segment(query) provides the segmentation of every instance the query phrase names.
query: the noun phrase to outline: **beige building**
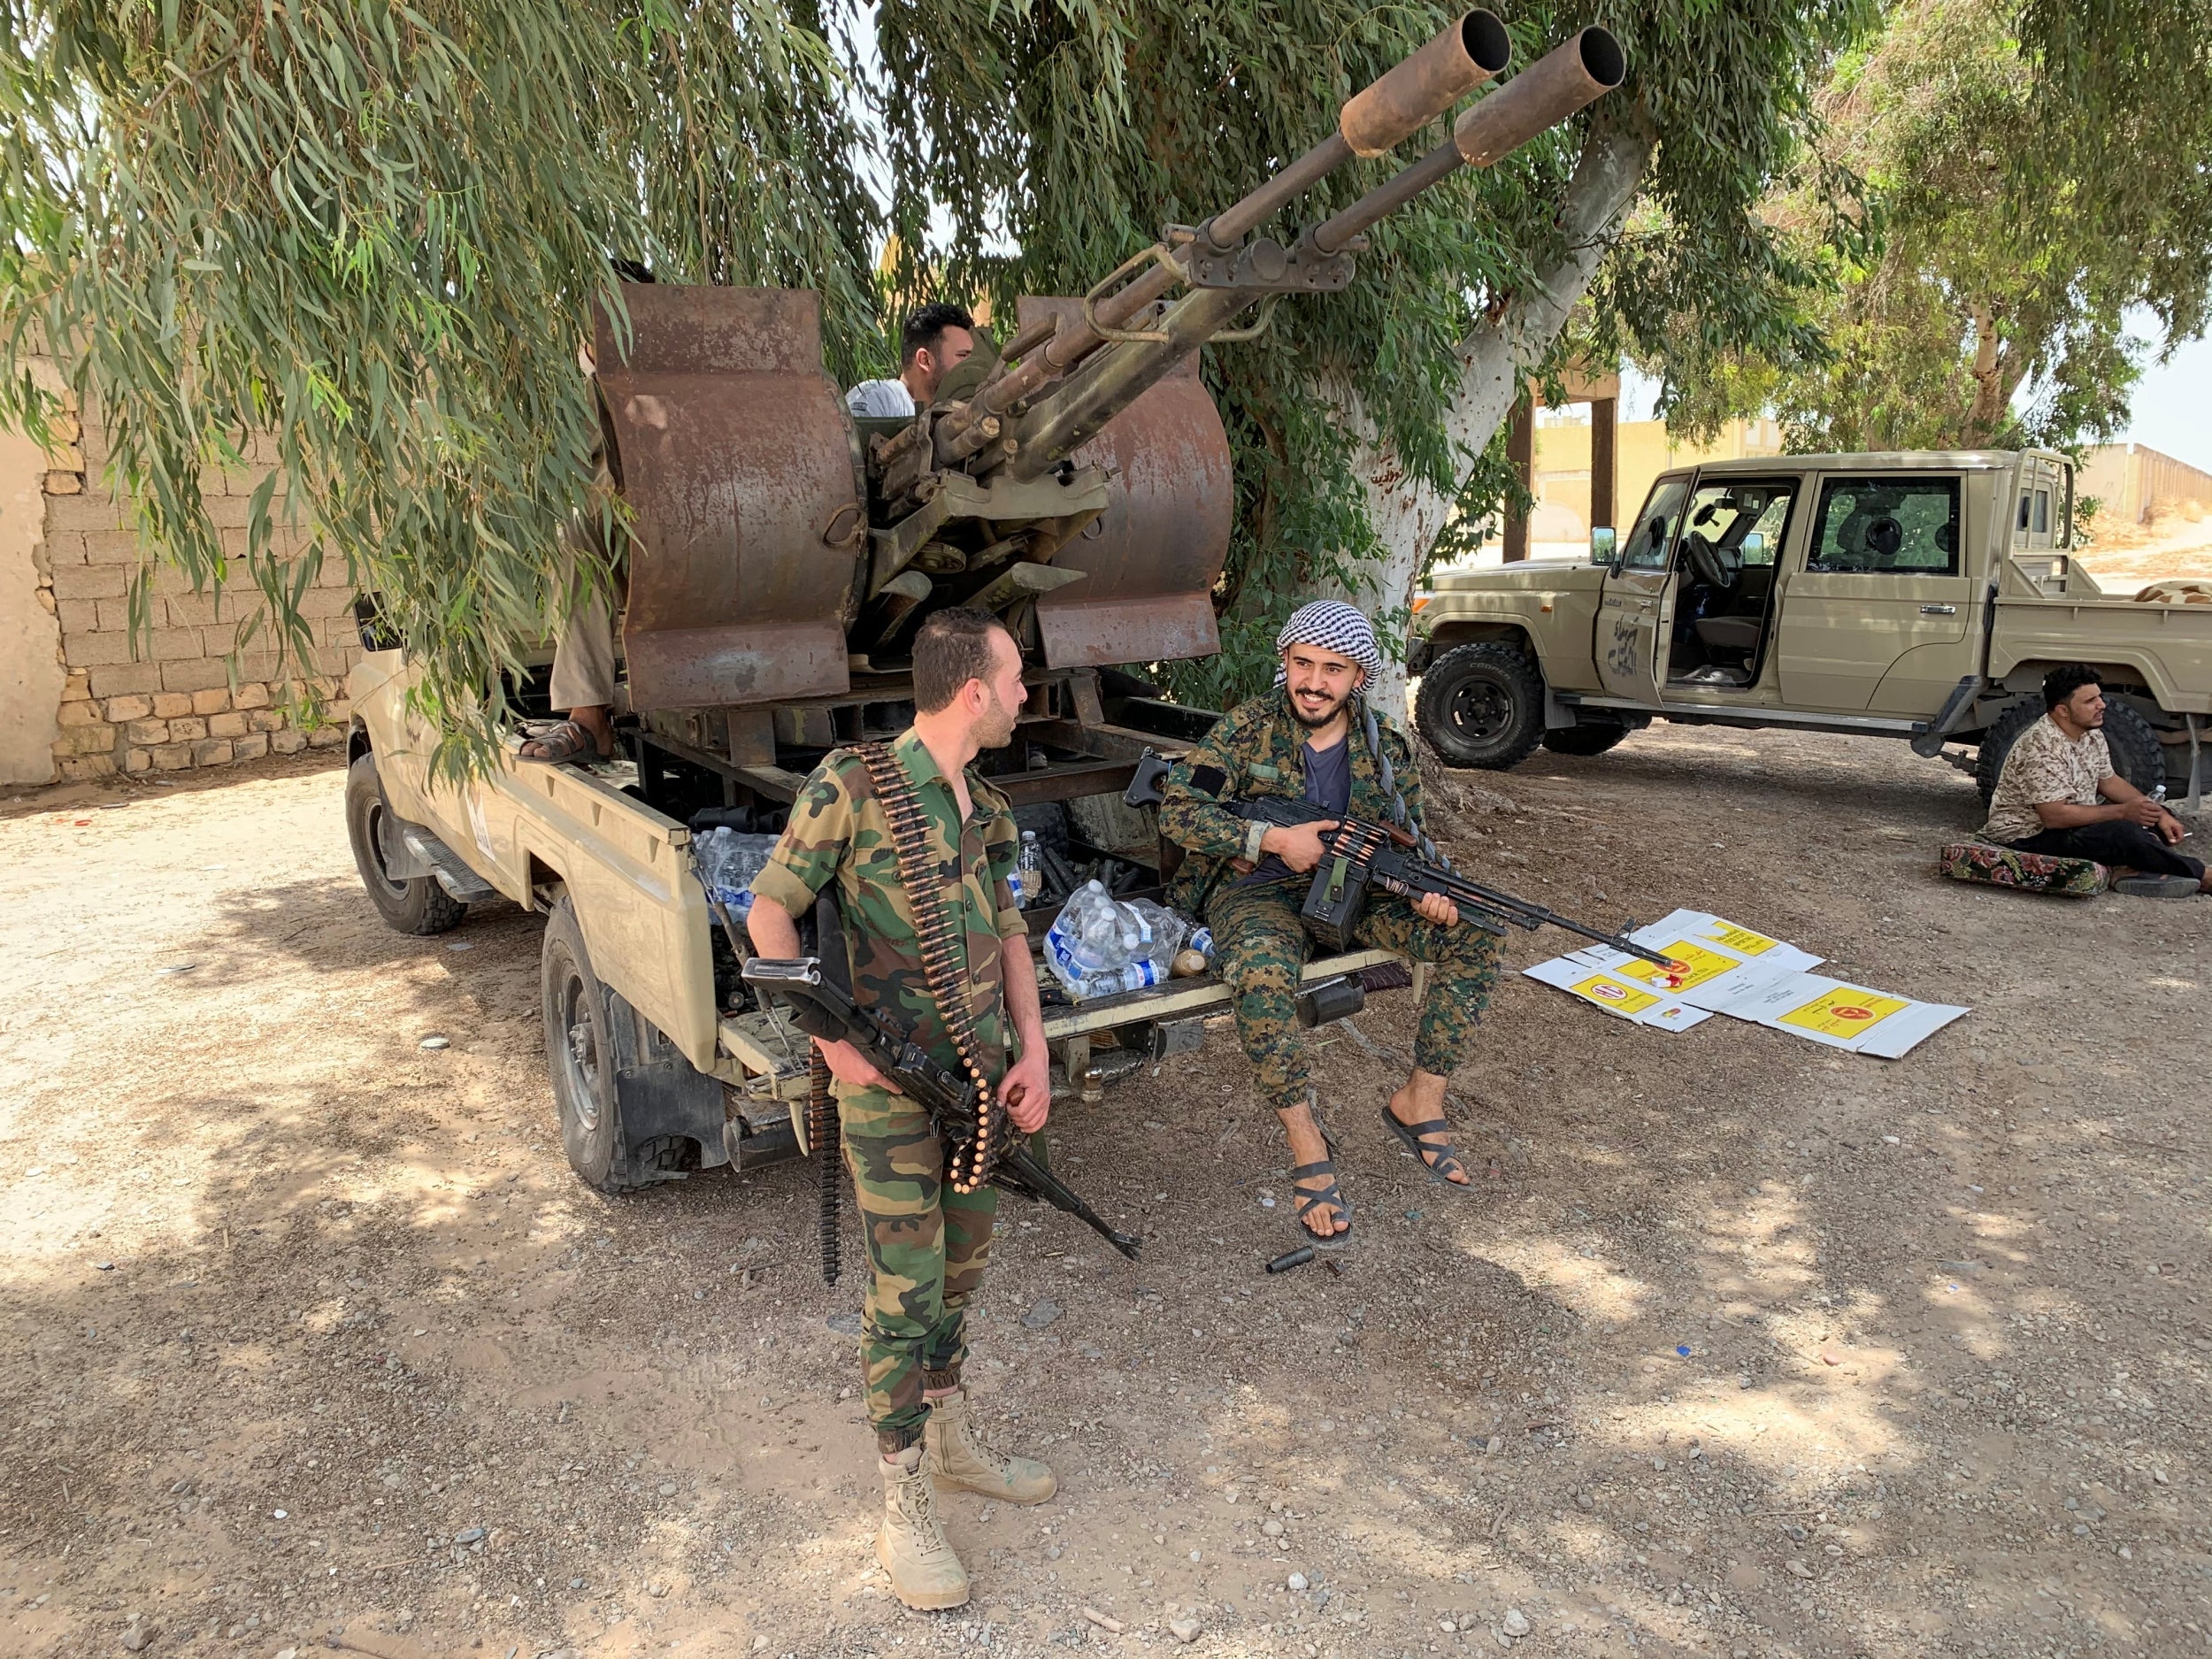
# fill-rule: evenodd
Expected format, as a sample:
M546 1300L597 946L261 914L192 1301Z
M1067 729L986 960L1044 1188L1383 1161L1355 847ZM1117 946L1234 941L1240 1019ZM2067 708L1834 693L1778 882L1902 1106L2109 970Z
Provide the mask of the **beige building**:
M286 710L293 687L263 634L239 650L240 628L260 611L259 592L243 572L248 507L273 456L257 451L246 469L210 469L203 485L209 512L233 558L234 578L221 593L196 594L178 573L164 566L149 573L147 629L131 629L129 592L145 561L127 501L119 502L99 481L107 448L96 419L65 424L66 446L50 455L16 434L0 433L0 787L205 767L342 741L347 710L338 681L359 653L343 560L327 562L302 601L319 654L315 668L331 724L303 731ZM280 553L299 545L295 532L276 532Z
M2198 519L2212 517L2212 474L2142 444L2102 445L2093 450L2077 479L2078 495L2098 498L2097 526L2144 526L2163 517Z

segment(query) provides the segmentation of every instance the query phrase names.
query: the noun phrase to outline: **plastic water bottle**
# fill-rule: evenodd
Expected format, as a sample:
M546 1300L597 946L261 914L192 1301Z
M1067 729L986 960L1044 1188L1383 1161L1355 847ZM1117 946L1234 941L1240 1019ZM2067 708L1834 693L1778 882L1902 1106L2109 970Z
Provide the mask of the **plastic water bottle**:
M694 839L691 846L695 870L710 897L726 908L734 920L744 921L752 904L749 884L765 865L780 837L770 834L744 833L718 826Z
M1171 977L1173 957L1190 934L1190 925L1171 911L1148 901L1118 902L1094 879L1073 894L1047 933L1045 956L1054 975L1077 1001L1112 995L1163 983Z

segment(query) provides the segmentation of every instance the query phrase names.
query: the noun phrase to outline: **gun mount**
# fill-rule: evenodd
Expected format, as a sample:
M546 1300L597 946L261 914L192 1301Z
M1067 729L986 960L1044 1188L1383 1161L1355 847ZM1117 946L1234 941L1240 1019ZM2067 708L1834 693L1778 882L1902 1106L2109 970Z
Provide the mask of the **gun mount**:
M1386 155L1508 67L1509 37L1495 16L1471 11L1342 106L1336 130L1243 198L1196 226L1176 226L1081 297L1024 299L1003 352L985 339L911 419L856 419L822 368L818 298L808 291L628 286L625 322L600 318L595 356L609 465L635 520L625 641L631 703L652 750L722 777L725 804L750 793L787 800L815 755L838 743L899 728L911 714L906 653L915 628L933 609L970 603L1004 615L1033 666L1025 795L1034 802L1119 789L1145 742L1183 734L1156 727L1115 735L1097 671L1126 662L1204 657L1219 648L1210 595L1226 557L1233 497L1227 437L1195 370L1201 349L1256 335L1285 294L1335 292L1351 282L1366 230L1460 168L1489 165L1622 82L1626 65L1611 35L1592 27L1466 108L1443 145L1287 243L1258 233L1301 196L1350 159Z

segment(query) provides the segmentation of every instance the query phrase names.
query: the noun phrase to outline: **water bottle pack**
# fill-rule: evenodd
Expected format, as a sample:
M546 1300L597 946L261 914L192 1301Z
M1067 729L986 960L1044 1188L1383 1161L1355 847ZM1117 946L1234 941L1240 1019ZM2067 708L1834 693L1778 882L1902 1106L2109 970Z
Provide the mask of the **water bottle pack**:
M765 865L779 838L772 834L743 833L718 826L695 837L691 843L695 869L710 898L722 903L736 920L742 921L749 914L752 901L749 885Z
M1210 951L1211 937L1202 927L1194 933L1189 924L1162 906L1145 900L1117 901L1094 879L1073 894L1046 934L1045 957L1052 972L1071 996L1079 1001L1109 996L1159 984L1170 977L1175 954L1187 944Z

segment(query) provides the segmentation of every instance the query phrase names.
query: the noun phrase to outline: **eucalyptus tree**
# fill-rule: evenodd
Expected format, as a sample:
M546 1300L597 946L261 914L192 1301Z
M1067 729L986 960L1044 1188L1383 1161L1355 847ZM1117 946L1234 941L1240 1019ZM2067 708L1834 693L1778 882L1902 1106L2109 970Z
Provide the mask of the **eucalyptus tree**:
M822 290L836 368L873 340L875 210L852 171L853 113L816 20L760 0L632 0L579 8L530 0L2 0L14 50L0 71L0 413L35 430L50 412L26 359L50 350L110 434L114 481L135 501L150 549L204 587L252 583L295 664L313 665L298 600L322 558L343 558L359 587L374 589L426 671L423 695L457 737L448 760L489 733L503 678L554 604L605 572L564 568L556 530L587 498L596 422L576 360L595 304L618 301L611 258L638 258L680 280L805 285ZM228 558L198 488L203 467L240 465L257 434L273 441L280 465L253 500L245 557ZM303 560L281 559L272 531L289 519L309 540Z
M1684 349L1811 349L1798 291L1812 274L1764 227L1756 211L1809 132L1809 87L1872 14L1862 0L1755 0L1720 9L1686 0L1601 1L1579 11L1548 1L1511 12L1517 62L1525 63L1586 23L1604 23L1626 48L1631 78L1583 116L1490 170L1465 172L1379 227L1351 290L1285 303L1263 340L1209 353L1206 367L1237 451L1239 505L1231 562L1217 595L1225 647L1222 659L1172 672L1186 694L1220 701L1259 683L1280 612L1317 587L1351 593L1386 621L1403 617L1416 576L1457 507L1480 509L1503 488L1494 442L1527 374L1557 365L1563 331L1583 301L1598 349L1626 339L1663 359ZM1327 131L1340 102L1440 27L1443 8L1321 0L1196 6L1164 0L883 0L877 13L893 220L915 281L926 272L956 288L1077 294L1174 222L1197 223ZM1399 154L1345 168L1271 227L1279 236L1342 205L1441 139L1441 127L1410 139Z
M1769 217L1830 266L1831 283L1813 292L1808 312L1826 348L1814 357L1726 357L1683 384L1680 416L1696 425L1762 405L1778 413L1794 448L1837 449L2091 443L2124 426L2143 343L2129 337L2131 319L2148 311L2168 349L2204 331L2212 277L2212 6L2200 0L2139 0L2093 5L2052 0L1903 0L1864 47L1844 56L1818 95L1824 158L1864 180L1867 235L1847 245L1809 219L1802 185L1778 193Z

